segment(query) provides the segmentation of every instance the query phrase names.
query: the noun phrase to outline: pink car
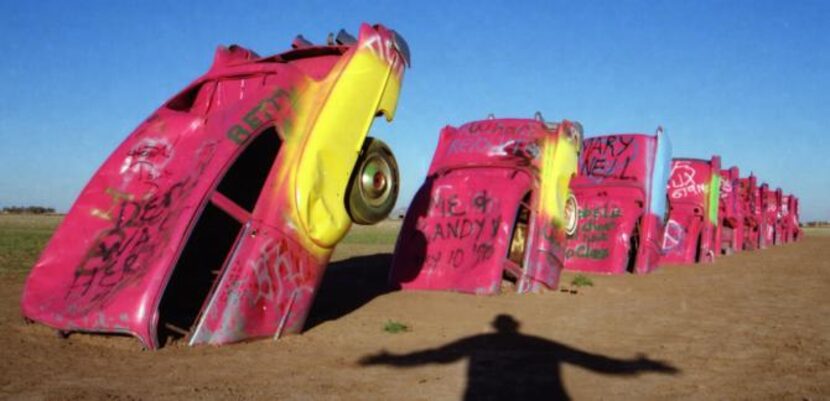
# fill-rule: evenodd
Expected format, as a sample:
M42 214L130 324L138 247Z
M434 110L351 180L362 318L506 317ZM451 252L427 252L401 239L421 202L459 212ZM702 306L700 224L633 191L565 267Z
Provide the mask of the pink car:
M578 218L575 230L568 233L567 248L565 252L565 267L569 270L610 274L619 274L628 272L647 273L657 268L660 259L666 207L666 183L668 179L671 150L667 135L659 127L655 135L639 134L618 134L601 136L585 139L579 165L579 174L571 180L571 188L578 206Z
M783 222L782 216L783 206L783 191L779 188L777 188L773 191L768 191L767 208L767 215L768 227L772 227L771 242L774 245L780 245L783 241L783 232L784 230L782 226Z
M581 144L581 127L566 121L557 124L545 123L537 113L537 119L490 119L468 123L458 127L448 126L443 129L426 179L413 200L407 213L396 245L390 277L393 286L409 290L441 290L480 294L491 294L499 292L503 277L515 281L518 293L556 287L563 262L566 226L575 222L575 205L568 203L568 183L576 171L578 150Z
M764 249L777 243L776 239L779 214L779 204L778 191L771 190L768 184L765 183L759 186L759 194L761 202L761 214L760 237L760 248Z
M743 241L745 232L744 209L742 202L739 173L738 167L734 166L729 169L720 171L721 178L720 183L720 192L719 209L720 223L718 234L719 239L716 241L720 246L721 253L728 255L743 250Z
M783 195L782 204L782 214L780 226L782 227L782 238L784 243L798 241L802 234L799 221L798 198L791 194Z
M392 121L409 52L404 40L391 29L363 24L357 39L343 32L326 45L314 45L298 37L288 52L265 57L238 46L220 47L209 71L159 108L119 146L92 177L53 236L26 281L21 304L24 317L67 333L73 331L128 334L138 337L146 348L156 349L170 337L186 336L190 344L220 344L262 337L274 338L302 330L330 255L353 223L369 224L384 218L394 205L398 184L396 163L386 145L366 136L375 117L382 115Z
M757 179L752 173L749 177L739 178L739 188L740 204L744 218L743 250L753 250L760 249L761 243L761 228L763 224L763 215L761 205L760 190L757 184Z
M719 247L717 241L719 191L720 187L720 157L714 156L709 160L681 158L672 159L672 167L668 185L669 201L669 217L664 234L662 263L678 263L682 264L702 262L713 262Z

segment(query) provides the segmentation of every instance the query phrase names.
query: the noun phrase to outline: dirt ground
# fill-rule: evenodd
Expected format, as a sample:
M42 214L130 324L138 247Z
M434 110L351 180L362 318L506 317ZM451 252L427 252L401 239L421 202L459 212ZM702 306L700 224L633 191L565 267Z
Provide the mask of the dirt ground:
M633 400L830 400L830 235L811 233L803 241L757 252L720 258L713 266L669 266L647 276L592 276L594 287L580 289L577 294L559 291L521 295L509 293L490 297L443 293L386 292L384 284L392 247L388 244L342 246L330 268L305 333L275 341L266 340L228 346L190 348L178 342L159 351L142 351L137 339L76 334L64 340L42 325L25 325L19 314L19 301L24 275L17 273L0 274L0 398L19 400L237 400L424 400L503 399L520 387L527 399ZM393 334L382 329L389 320L408 324L409 331ZM499 314L499 331L490 325ZM569 283L573 275L565 273L562 282Z

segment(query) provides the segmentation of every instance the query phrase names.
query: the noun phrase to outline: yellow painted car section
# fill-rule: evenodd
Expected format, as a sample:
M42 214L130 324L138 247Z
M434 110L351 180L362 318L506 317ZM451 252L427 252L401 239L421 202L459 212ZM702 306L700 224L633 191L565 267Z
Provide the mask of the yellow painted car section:
M297 121L313 121L313 125L306 127L293 127L295 132L304 132L297 138L308 138L297 157L296 175L293 179L294 197L294 209L303 229L314 244L323 248L331 248L344 237L351 225L351 219L345 207L345 198L352 173L369 130L375 117L383 113L389 121L393 118L397 104L401 86L401 77L394 73L394 64L380 58L368 46L357 50L351 59L336 66L327 78L319 82L312 82L307 90L329 92L320 106L308 105L298 105L300 114L311 114L306 116L300 115ZM322 97L308 96L308 100Z
M578 153L580 149L579 138L571 135L566 131L571 129L570 123L563 122L558 128L558 134L554 137L546 137L543 150L543 160L540 173L541 178L540 193L540 211L550 221L561 227L565 221L565 204L570 192L569 185L571 177L577 172L578 158Z

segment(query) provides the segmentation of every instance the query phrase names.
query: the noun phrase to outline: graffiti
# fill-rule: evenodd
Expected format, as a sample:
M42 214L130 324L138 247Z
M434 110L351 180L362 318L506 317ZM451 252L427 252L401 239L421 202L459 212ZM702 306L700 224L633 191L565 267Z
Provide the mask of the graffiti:
M671 190L671 198L676 199L683 198L692 195L699 195L708 193L708 189L706 184L700 183L702 184L694 184L687 187L679 188Z
M597 206L578 209L578 221L576 233L569 241L569 245L565 253L566 259L581 258L598 260L607 258L610 254L610 249L614 244L609 242L610 234L619 227L622 211L620 207L606 203Z
M430 202L430 215L433 215L437 214L443 217L452 216L450 217L462 216L467 213L461 208L463 207L459 199L457 194L453 194L447 197L442 197L439 195L432 198Z
M563 264L562 259L565 252L562 245L566 243L564 230L559 222L554 219L546 218L543 216L538 216L537 223L541 221L540 240L534 241L537 245L536 252L543 255L547 264L557 268L561 268Z
M495 252L492 242L496 239L503 224L502 214L493 212L497 209L497 201L488 190L481 190L464 199L457 194L434 194L431 199L428 214L430 218L421 220L418 224L418 230L422 232L430 244L431 251L426 255L426 266L431 269L439 268L442 260L455 269L462 267L466 261L475 265L490 260Z
M514 138L518 136L533 136L533 125L536 123L524 123L519 125L513 124L505 124L501 121L495 120L483 120L466 125L467 129L470 134L483 133L499 134L509 138Z
M488 194L488 190L484 190L475 194L472 199L472 207L480 213L487 213L489 209L493 203L493 199Z
M723 178L720 182L720 198L726 200L731 196L733 189L733 184L731 180L727 178Z
M676 199L683 198L692 195L699 195L708 193L708 187L706 183L696 182L696 171L689 161L675 161L672 165L669 184L671 198Z
M460 136L452 139L447 149L446 156L451 156L461 153L484 154L491 156L512 156L527 159L535 159L541 154L540 146L534 141L520 140L503 135L499 137L485 136Z
M449 261L451 266L456 269L460 267L464 260L464 250L461 248L456 248L450 252L449 257Z
M473 244L473 253L475 256L475 263L479 263L490 259L493 255L494 251L494 247L490 244L484 243L478 244Z
M676 161L672 166L670 184L670 188L680 188L695 185L695 179L696 170L690 166L688 162Z
M449 241L456 243L470 239L475 241L471 246L470 253L475 255L474 264L489 260L494 251L491 242L497 237L502 224L502 217L499 215L494 217L483 217L469 218L465 217L445 219L420 228L424 232L430 243L437 245ZM450 250L447 259L453 267L459 267L463 263L464 257L463 245ZM426 256L428 260L435 266L441 261L441 251Z
M106 210L95 208L91 209L91 215L104 220L111 221L113 216L113 211L117 209L123 200L131 201L135 198L133 194L119 191L113 188L107 188L104 193L111 197L111 202L110 207Z
M87 301L89 306L106 303L110 296L125 285L141 277L152 262L161 255L160 247L165 245L170 235L170 226L168 222L177 218L183 206L180 202L194 186L194 182L189 178L173 185L160 195L152 194L142 200L134 200L130 197L119 195L113 226L98 236L83 262L75 270L73 282L66 295L67 299L75 301Z
M242 117L242 124L238 124L234 125L227 131L226 136L235 143L239 145L243 144L253 133L267 122L273 120L276 115L283 107L280 103L280 99L289 99L290 94L281 88L277 88L271 95L267 96L260 101Z
M570 270L619 274L631 269L643 273L654 269L659 255L659 237L652 232L662 230L662 219L657 229L652 222L652 217L665 215L671 151L667 136L659 129L655 135L637 134L613 134L585 139L579 161L579 173L570 184L579 199L576 226L573 234L569 235L566 251L566 268Z
M575 248L566 250L566 258L584 258L598 260L606 259L609 255L609 248L593 248L590 243L579 244Z
M595 218L593 219L602 218L602 219L609 218L616 218L621 216L622 212L619 207L610 207L606 204L598 207L591 208L587 208L579 209L578 215L580 219L589 218Z
M495 147L502 142L485 136L464 136L455 138L450 142L447 153L448 156L460 153L483 153Z
M526 165L528 161L538 159L541 154L541 147L539 143L538 126L532 123L516 124L506 124L502 121L492 120L486 120L469 124L458 130L451 130L452 135L447 136L447 145L442 147L445 157L450 157L460 154L469 154L484 155L494 157L502 157L517 158L523 160L522 164Z
M366 39L362 47L368 49L374 55L391 66L396 76L401 76L403 71L404 65L398 52L394 41L388 38L384 38L378 35L374 35Z
M616 222L609 222L601 224L596 222L588 221L581 226L580 229L585 232L597 231L606 232L611 230L616 227Z
M677 248L684 241L685 235L685 231L684 227L674 220L670 220L667 221L663 238L662 248L664 252L669 252Z
M490 238L495 237L501 224L501 215L494 218L477 218L473 219L467 218L458 218L433 224L433 234L429 237L430 241L454 239L459 240L463 240L472 236L479 241L484 233L486 239L488 231Z
M270 303L277 299L283 304L296 292L311 294L314 290L317 273L313 270L313 266L292 253L286 240L269 241L264 244L257 259L249 261L252 273L248 284L241 287L248 290L253 286L253 291L245 293L249 298L251 308L263 301Z
M214 143L207 143L195 153L197 162L194 174L172 184L163 191L152 190L140 196L111 189L105 192L111 196L111 205L107 210L93 209L92 215L112 222L112 226L101 231L89 248L85 257L75 270L72 282L64 298L71 303L70 313L82 314L93 308L104 306L117 291L141 278L153 263L166 253L161 250L171 241L174 224L185 207L184 201L197 184L198 178L212 157L214 150Z
M173 156L173 146L166 138L145 138L139 141L133 148L129 150L118 172L124 177L124 183L127 184L134 179L138 179L139 182L150 184L155 186L154 182L162 176L165 172L165 168Z
M609 135L603 137L591 138L584 140L583 153L580 159L579 174L583 176L596 177L604 177L622 179L637 179L637 173L633 165L640 153L639 144L635 137L623 135Z
M463 216L467 213L462 202L457 194L452 194L443 198L441 195L433 196L430 202L430 216L438 215L444 217L458 217ZM489 192L485 190L475 194L472 198L471 205L475 212L483 214L487 213L492 208L494 200L488 193Z

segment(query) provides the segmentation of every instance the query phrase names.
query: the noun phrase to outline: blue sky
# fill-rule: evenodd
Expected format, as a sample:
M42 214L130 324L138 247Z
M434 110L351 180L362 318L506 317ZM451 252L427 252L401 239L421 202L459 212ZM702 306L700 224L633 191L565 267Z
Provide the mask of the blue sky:
M209 68L216 45L238 43L264 54L284 51L298 32L314 41L323 41L328 33L343 28L355 33L361 21L382 23L399 31L410 44L413 64L406 77L396 120L391 125L378 120L371 134L389 142L401 165L403 186L399 206L405 206L422 181L442 126L483 118L489 113L506 117L531 117L538 109L550 120L566 118L583 122L587 136L617 132L651 132L661 124L671 136L675 156L704 157L720 153L726 166L735 165L802 198L802 220L830 219L830 161L827 157L830 129L830 1L713 1L385 2L337 2L201 2L27 1L0 3L0 170L0 206L38 204L66 211L83 186L106 157L152 110Z

